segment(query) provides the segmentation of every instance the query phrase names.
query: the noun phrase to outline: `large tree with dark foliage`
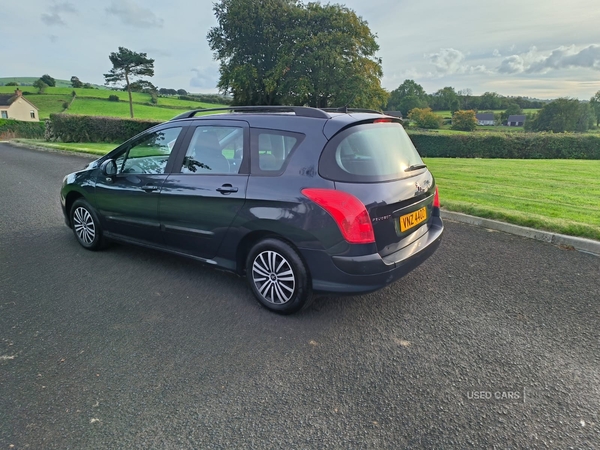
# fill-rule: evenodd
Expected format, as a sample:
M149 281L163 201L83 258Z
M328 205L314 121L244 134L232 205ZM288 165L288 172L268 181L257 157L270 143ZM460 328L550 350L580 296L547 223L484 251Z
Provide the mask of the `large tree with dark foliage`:
M296 0L221 0L213 7L219 25L209 30L207 38L216 59L220 61L220 76L218 87L222 92L233 94L234 103L244 105L306 104L317 107L342 106L380 108L385 103L387 95L379 83L382 75L381 62L375 55L379 48L375 36L370 30L367 23L353 11L343 6L317 3L304 4Z
M551 131L556 133L563 132L584 132L593 126L595 117L589 104L581 102L576 99L564 98L560 98L543 106L543 107L533 119L525 122L525 131Z
M390 94L387 104L387 110L392 111L401 111L402 115L406 117L410 111L416 108L424 108L428 106L428 96L422 86L414 81L407 79L394 90Z
M47 74L45 74L39 79L43 82L48 86L50 87L54 87L56 86L56 82L54 78Z
M106 74L104 74L105 80L105 84L116 84L125 82L125 87L129 95L130 113L131 118L134 118L133 105L131 91L131 82L137 81L132 78L146 77L150 77L154 76L154 59L148 58L146 53L137 53L123 47L119 47L119 51L110 53L109 58L114 67Z

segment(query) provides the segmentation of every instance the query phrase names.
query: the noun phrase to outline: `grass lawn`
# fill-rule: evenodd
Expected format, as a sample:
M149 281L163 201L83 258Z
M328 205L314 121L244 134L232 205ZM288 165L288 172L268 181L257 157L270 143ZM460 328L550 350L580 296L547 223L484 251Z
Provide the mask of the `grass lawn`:
M15 139L14 141L46 148L67 151L72 151L95 154L96 155L104 155L117 147L120 143L64 143L48 142L44 140L24 139Z
M439 189L442 207L450 210L565 234L600 240L600 176L600 161L580 160L524 160L425 158L426 163L436 178Z

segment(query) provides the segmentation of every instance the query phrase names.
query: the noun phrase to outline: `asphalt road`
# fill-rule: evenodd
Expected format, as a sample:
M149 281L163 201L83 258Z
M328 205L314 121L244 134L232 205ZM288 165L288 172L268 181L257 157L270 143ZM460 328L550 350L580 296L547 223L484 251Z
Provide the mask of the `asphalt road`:
M180 258L120 244L98 254L81 249L64 223L57 196L63 175L86 165L83 157L22 149L0 143L0 448L60 449L315 448L545 448L592 448L600 446L600 258L497 232L449 222L442 247L429 261L399 282L377 293L355 297L318 299L311 308L288 318L275 315L257 305L243 279Z

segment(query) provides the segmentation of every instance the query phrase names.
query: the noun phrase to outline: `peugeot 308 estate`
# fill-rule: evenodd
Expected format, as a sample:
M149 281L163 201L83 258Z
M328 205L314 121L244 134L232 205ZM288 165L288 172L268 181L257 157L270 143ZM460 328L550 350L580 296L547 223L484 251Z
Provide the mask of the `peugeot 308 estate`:
M279 313L290 314L307 305L315 292L338 293L362 293L375 291L399 279L431 256L440 244L443 230L435 181L404 130L399 119L370 110L327 110L304 107L232 107L212 111L211 115L195 116L204 110L191 111L137 135L82 170L64 177L60 200L67 223L84 249L99 250L110 240L136 244L185 256L246 276L253 294L264 307Z

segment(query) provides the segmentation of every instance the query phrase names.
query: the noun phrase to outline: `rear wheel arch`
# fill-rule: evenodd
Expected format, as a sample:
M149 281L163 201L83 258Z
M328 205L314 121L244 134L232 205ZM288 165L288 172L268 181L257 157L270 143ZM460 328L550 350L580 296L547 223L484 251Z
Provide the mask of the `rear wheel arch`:
M309 278L311 278L310 270L302 254L299 250L295 243L279 234L268 230L257 230L249 233L241 240L237 247L236 262L236 270L240 275L244 275L248 256L253 247L259 242L266 239L270 239L270 238L279 240L290 246L298 255L302 260L306 268Z

